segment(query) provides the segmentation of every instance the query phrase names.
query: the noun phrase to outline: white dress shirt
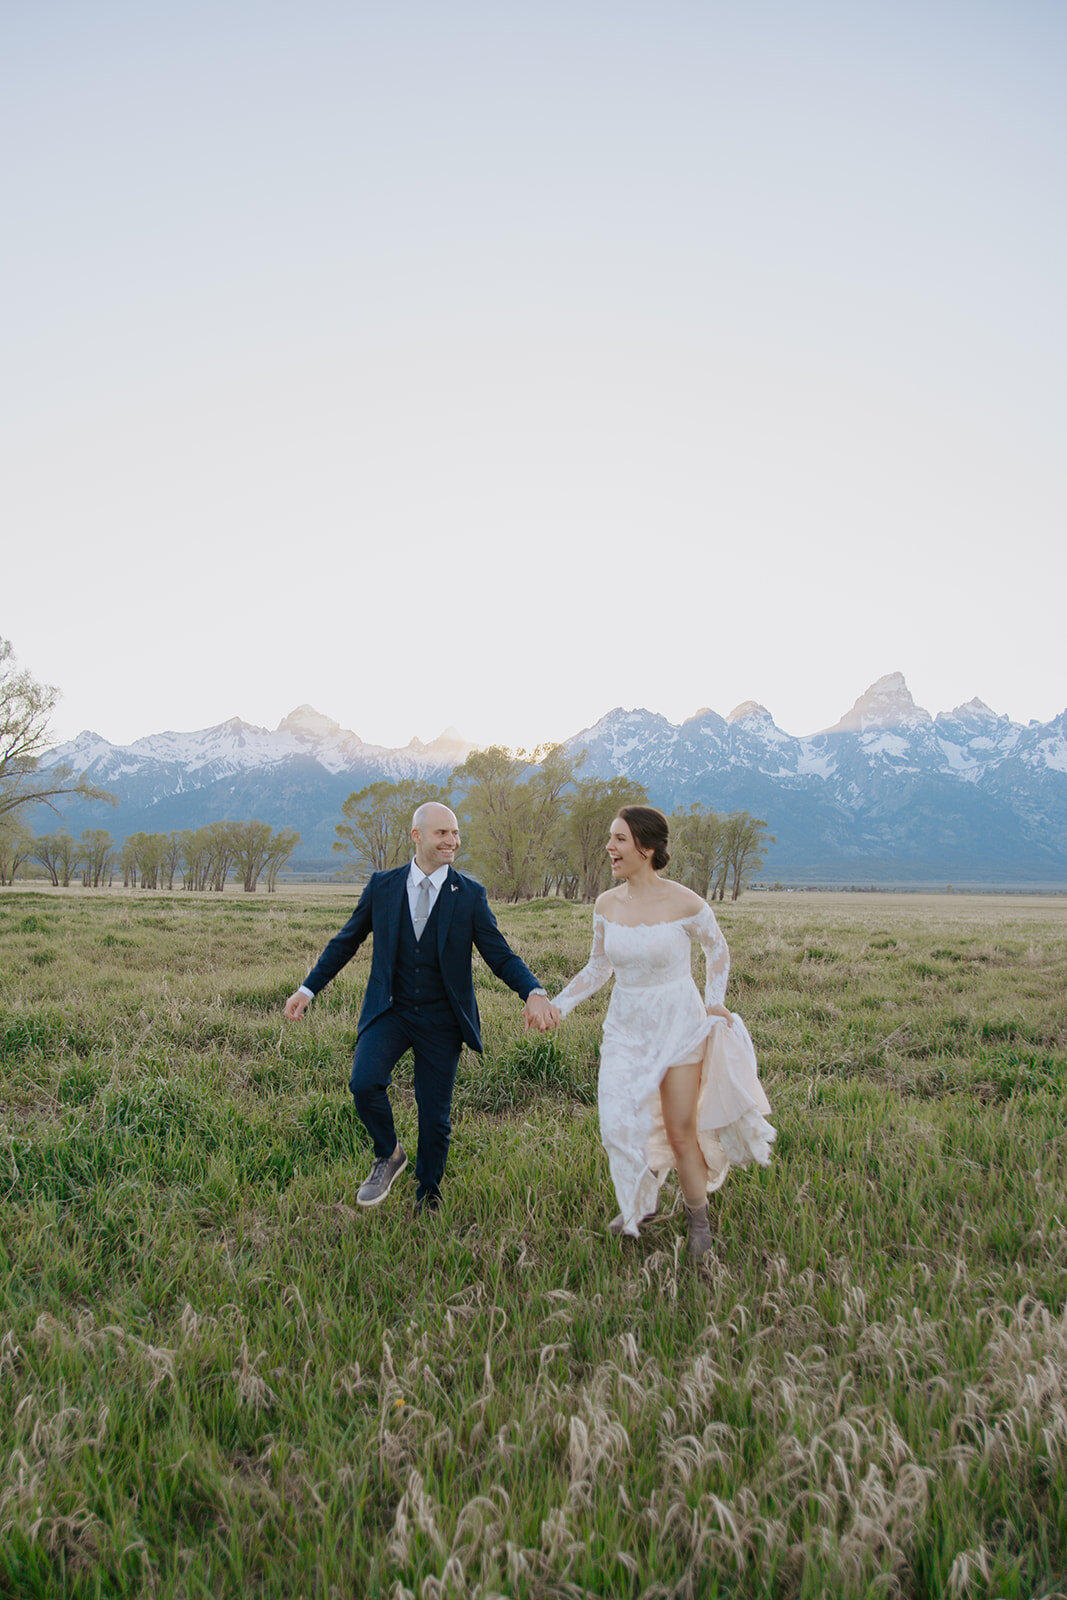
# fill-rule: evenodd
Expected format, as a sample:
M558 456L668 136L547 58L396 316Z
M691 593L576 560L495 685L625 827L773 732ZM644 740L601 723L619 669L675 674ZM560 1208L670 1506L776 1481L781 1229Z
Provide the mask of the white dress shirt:
M418 894L423 881L427 881L429 885L429 896L428 915L432 911L441 888L447 877L450 864L446 862L429 875L425 874L413 858L407 881L407 895L410 914L414 924Z
M429 875L424 874L413 858L407 881L407 897L410 915L414 924L418 891L424 879L430 884L428 913L432 911L438 895L447 877L449 866L445 863ZM297 991L311 999L315 998L313 992L302 984Z

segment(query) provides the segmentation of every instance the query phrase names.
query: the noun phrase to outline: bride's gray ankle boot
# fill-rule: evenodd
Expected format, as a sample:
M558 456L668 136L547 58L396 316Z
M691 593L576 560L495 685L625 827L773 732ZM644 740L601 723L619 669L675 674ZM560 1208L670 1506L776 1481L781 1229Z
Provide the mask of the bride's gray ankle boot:
M698 1260L713 1249L713 1240L710 1228L707 1203L695 1208L685 1205L688 1236L687 1245L687 1256L692 1260Z

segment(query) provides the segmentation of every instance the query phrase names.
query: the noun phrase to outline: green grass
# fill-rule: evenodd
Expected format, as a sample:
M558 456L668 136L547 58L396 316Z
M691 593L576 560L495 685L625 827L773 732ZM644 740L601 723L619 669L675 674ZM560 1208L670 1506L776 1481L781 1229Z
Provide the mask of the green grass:
M753 1031L780 1138L769 1170L733 1174L713 1203L716 1257L695 1271L685 1262L676 1189L639 1243L610 1240L603 1225L615 1209L596 1129L595 1082L605 990L549 1038L523 1036L519 1002L482 968L477 979L487 1050L461 1064L444 1213L414 1221L409 1183L369 1214L353 1205L370 1157L345 1085L370 952L364 950L296 1027L285 1026L279 1006L346 915L348 895L313 890L260 898L13 890L0 893L0 1428L0 1596L139 1597L612 1597L1039 1596L1059 1592L1067 1566L1066 903L977 897L750 895L720 913L734 956L729 1000ZM546 902L500 911L504 930L552 988L586 959L589 911ZM402 1138L415 1137L410 1071L401 1063L394 1096Z

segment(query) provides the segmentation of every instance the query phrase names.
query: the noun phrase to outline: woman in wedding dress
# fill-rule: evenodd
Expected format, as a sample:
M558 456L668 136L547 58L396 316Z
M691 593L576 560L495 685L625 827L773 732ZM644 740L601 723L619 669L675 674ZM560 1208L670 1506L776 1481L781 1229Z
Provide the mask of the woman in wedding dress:
M706 1196L722 1184L731 1164L768 1163L775 1131L765 1119L771 1108L758 1079L755 1052L743 1021L723 1006L729 967L729 951L709 904L692 890L659 876L669 859L667 818L653 807L627 805L613 821L607 848L616 884L595 901L591 959L554 1000L563 1017L615 975L615 983L604 1026L598 1083L600 1130L621 1212L608 1226L613 1233L638 1236L639 1224L655 1214L659 1189L672 1165L676 1168L685 1203L689 1257L697 1259L712 1247ZM691 974L691 941L699 942L706 955L706 988L703 1002Z

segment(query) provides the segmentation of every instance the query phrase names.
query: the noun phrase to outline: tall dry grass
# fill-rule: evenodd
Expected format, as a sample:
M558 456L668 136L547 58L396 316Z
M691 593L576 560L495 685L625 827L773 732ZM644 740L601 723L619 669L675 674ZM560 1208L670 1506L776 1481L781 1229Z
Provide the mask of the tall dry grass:
M23 1596L175 1596L609 1597L1055 1595L1067 1566L1067 1301L1064 903L958 897L752 895L722 912L734 959L730 997L755 1035L780 1137L771 1169L733 1174L714 1205L718 1247L710 1264L689 1268L675 1198L635 1246L605 1236L613 1205L592 1109L603 995L577 1013L555 1040L523 1038L518 1003L487 972L478 977L488 1051L461 1067L445 1213L416 1222L406 1188L370 1214L353 1205L368 1158L344 1085L368 956L360 955L295 1029L283 1026L279 1005L344 916L343 901L322 891L263 899L14 892L0 896L2 1142L0 1230L0 1593ZM551 988L585 961L589 919L583 909L548 902L501 912L506 932ZM396 1100L405 1137L415 1131L409 1073L399 1070Z

